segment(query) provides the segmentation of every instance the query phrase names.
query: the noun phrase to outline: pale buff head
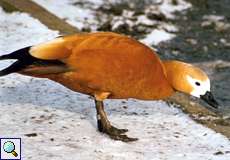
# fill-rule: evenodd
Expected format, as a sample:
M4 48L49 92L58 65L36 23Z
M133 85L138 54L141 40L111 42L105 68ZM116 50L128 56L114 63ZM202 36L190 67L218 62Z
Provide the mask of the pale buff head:
M210 81L207 75L207 74L197 67L193 66L193 65L178 61L165 61L164 63L167 75L167 78L171 84L174 89L181 92L191 95L195 97L203 99L205 101L212 106L216 108L218 104L217 103L214 99L212 94L210 90L211 86L210 85Z
M190 75L187 75L186 77L188 82L192 87L192 92L191 90L189 94L196 97L201 98L201 96L205 95L207 93L205 92L210 92L210 81L208 77L207 78L207 79L203 81L198 78L194 78Z

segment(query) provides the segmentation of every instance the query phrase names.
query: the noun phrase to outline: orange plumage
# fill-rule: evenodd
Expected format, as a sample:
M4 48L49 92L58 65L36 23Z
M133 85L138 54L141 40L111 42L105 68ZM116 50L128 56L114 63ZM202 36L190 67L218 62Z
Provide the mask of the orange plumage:
M64 73L56 74L41 75L42 77L46 77L58 82L75 91L91 95L102 92L107 92L111 93L108 98L133 98L149 100L160 99L170 96L173 90L167 80L162 63L156 54L148 47L135 40L119 34L100 32L102 33L79 34L57 39L46 44L42 44L31 48L30 53L35 57L42 59L58 59L66 64L70 70Z

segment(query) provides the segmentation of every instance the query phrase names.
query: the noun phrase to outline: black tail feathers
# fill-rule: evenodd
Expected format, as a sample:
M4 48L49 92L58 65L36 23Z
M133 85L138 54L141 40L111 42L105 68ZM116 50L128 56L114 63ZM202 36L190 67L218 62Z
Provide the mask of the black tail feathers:
M4 76L11 73L18 72L22 70L31 65L42 66L59 66L60 72L64 72L63 68L65 68L65 64L62 62L58 60L44 60L36 58L30 55L29 51L30 49L30 47L26 47L26 48L21 49L6 55L0 56L0 60L12 59L16 59L17 61L13 63L13 64L6 68L0 71L0 76ZM57 67L55 71L56 73L57 71ZM60 67L61 66L63 67Z
M17 59L22 61L23 60L28 60L32 58L32 57L29 53L30 47L27 47L20 49L9 54L0 56L0 60L11 59Z
M11 57L9 53L8 55L4 55L0 56L0 60L11 59L13 59L9 57Z
M0 76L4 76L9 74L12 73L19 71L26 66L22 63L20 62L22 61L17 61L13 63L13 64L6 68L0 71Z
M34 62L36 58L32 57L29 53L29 51L30 47L27 47L16 51L9 54L0 56L0 60L13 59L17 59L17 61L13 63L13 64L6 68L0 71L0 76L5 76L5 75L19 71L24 68L28 65Z

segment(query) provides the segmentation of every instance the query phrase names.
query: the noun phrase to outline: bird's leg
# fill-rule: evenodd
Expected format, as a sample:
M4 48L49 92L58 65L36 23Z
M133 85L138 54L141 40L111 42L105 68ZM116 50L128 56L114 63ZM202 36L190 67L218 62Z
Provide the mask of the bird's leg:
M104 110L103 101L95 100L95 102L97 113L97 118L98 130L101 132L108 134L112 139L116 140L120 140L126 142L134 141L139 140L136 138L131 138L124 134L124 133L128 131L127 129L119 129L111 125L108 119L105 111Z
M111 125L108 119L104 110L104 106L102 101L99 101L95 100L96 107L97 113L97 118L98 130L101 132L106 132L104 131L106 127L109 128L111 128L115 132L120 133L118 134L124 133L128 131L128 129L119 129Z

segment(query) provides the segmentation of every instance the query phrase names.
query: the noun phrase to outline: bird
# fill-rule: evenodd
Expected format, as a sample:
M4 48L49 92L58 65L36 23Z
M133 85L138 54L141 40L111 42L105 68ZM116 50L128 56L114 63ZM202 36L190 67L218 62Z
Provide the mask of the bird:
M124 99L133 98L141 100L163 100L171 96L176 92L180 92L202 99L214 108L218 108L218 103L210 90L210 80L205 72L191 64L176 60L161 60L155 51L146 45L128 36L112 32L94 32L92 33L79 33L71 35L57 37L52 40L17 50L11 53L0 56L0 60L15 59L16 61L8 67L0 71L0 76L4 76L13 73L18 73L23 75L41 78L47 78L60 84L76 92L92 96L95 102L97 125L97 130L107 135L112 139L127 142L135 141L139 138L133 138L126 135L127 129L120 129L111 125L104 108L103 100L108 99Z

